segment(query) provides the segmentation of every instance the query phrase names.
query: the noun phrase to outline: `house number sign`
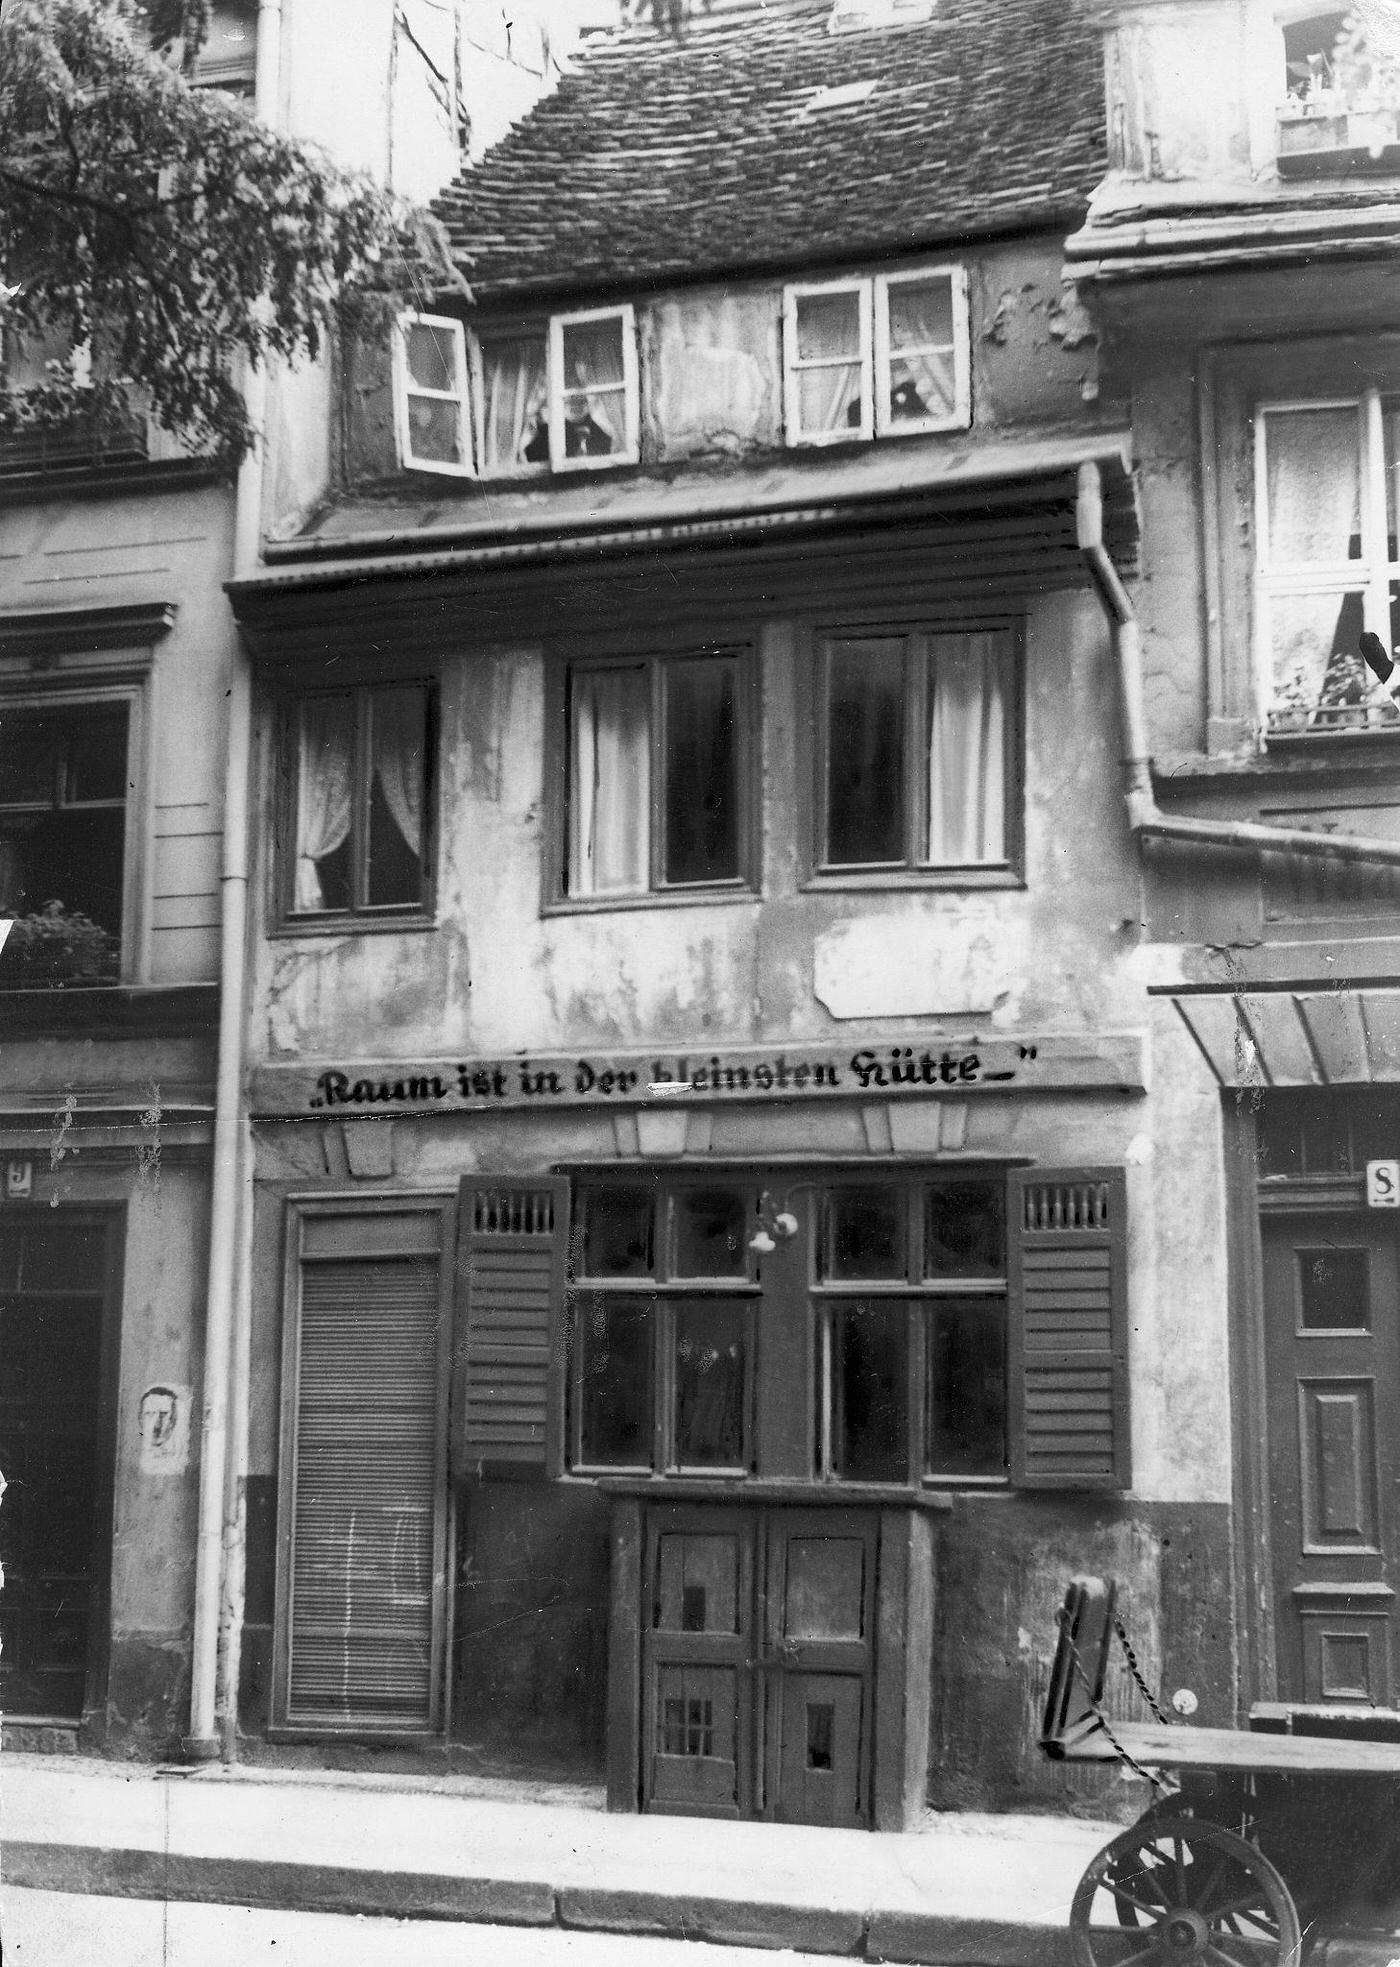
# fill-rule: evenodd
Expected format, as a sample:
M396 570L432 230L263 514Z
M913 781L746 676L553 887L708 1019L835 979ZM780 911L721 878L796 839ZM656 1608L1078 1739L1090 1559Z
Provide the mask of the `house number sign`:
M269 1115L426 1111L471 1111L587 1105L680 1105L690 1102L766 1102L795 1099L952 1096L1011 1090L1142 1090L1142 1043L1137 1037L949 1038L909 1035L794 1049L783 1046L614 1054L577 1053L409 1062L358 1061L263 1067L253 1078L253 1111Z

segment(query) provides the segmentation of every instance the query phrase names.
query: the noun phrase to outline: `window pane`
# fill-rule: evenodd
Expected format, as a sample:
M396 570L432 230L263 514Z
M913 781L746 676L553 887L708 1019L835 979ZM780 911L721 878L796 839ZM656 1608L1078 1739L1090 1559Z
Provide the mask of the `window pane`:
M0 803L55 803L63 777L64 742L61 718L32 710L0 709Z
M803 434L820 434L859 429L864 419L860 364L853 363L805 369L798 372L797 381L799 426Z
M665 880L673 885L735 879L739 872L739 798L735 720L736 660L729 658L665 664Z
M796 302L797 349L799 361L859 361L861 294L857 291L799 296Z
M650 744L650 677L645 665L570 672L569 841L568 891L572 896L641 893L649 886Z
M928 1471L935 1474L1002 1475L1006 1467L1005 1430L1005 1301L980 1300L963 1303L946 1301L928 1305L927 1364L927 1421Z
M896 863L904 859L903 739L904 735L904 645L901 640L871 640L830 644L827 668L827 861L834 865Z
M294 907L299 913L349 909L352 901L351 870L352 786L354 760L355 700L350 694L308 699L300 707Z
M738 1630L739 1592L739 1542L733 1534L666 1533L658 1541L658 1576L654 1615L655 1628L662 1630L735 1634Z
M653 1305L651 1300L588 1298L579 1303L576 1321L579 1460L586 1466L650 1468L652 1460L651 1398Z
M1400 547L1397 543L1397 476L1400 472L1400 402L1389 398L1383 405L1383 435L1387 520L1387 559L1393 563L1400 557Z
M804 434L836 432L859 427L863 418L861 344L861 294L851 292L801 297L796 300L797 356L800 367L796 377L799 427Z
M1273 707L1275 724L1296 722L1300 728L1342 727L1365 718L1364 704L1371 695L1373 681L1359 653L1359 639L1364 627L1363 599L1359 591L1351 594L1275 595L1269 599L1272 654Z
M1355 407L1268 413L1264 415L1270 566L1279 570L1305 565L1359 558L1361 553L1359 417Z
M932 281L891 284L887 291L890 347L890 414L893 422L953 414L956 402L956 383L953 356L954 330L951 280L941 277Z
M1004 1200L999 1184L938 1184L929 1190L926 1204L924 1270L928 1277L998 1277L1005 1274Z
M1301 1325L1304 1330L1371 1329L1369 1253L1365 1248L1299 1248Z
M465 462L462 448L460 411L457 403L438 398L430 398L409 394L407 402L410 453L414 459L461 465Z
M598 1277L635 1277L652 1275L652 1241L653 1195L647 1188L610 1187L583 1190L580 1201L583 1274Z
M908 1478L908 1307L903 1301L894 1304L860 1303L833 1308L831 1319L831 1434L833 1473L847 1480L904 1481Z
M128 706L124 703L88 707L63 717L66 739L66 767L63 797L67 803L125 800L128 791L127 750Z
M903 1280L907 1275L906 1195L900 1188L864 1185L828 1191L823 1203L823 1228L819 1273L825 1280Z
M608 455L628 448L622 319L614 318L565 326L562 332L563 366L564 451L567 457Z
M0 823L0 914L26 918L13 929L0 956L0 978L16 988L112 982L118 974L123 910L128 708L125 704L77 706L55 711L0 712L0 801L31 805L38 810L12 813Z
M547 398L547 344L543 335L508 338L481 345L484 423L482 435L483 467L486 472L516 469L526 465L548 465L549 457Z
M675 1307L674 1414L674 1454L677 1467L743 1467L746 1463L744 1418L748 1312L743 1305L707 1303L677 1303Z
M1002 861L1005 857L1005 766L1004 637L996 633L931 637L929 679L929 833L926 858L934 865L961 865Z
M422 688L378 689L369 695L371 777L368 823L368 904L373 907L413 905L423 901L426 806L427 694Z
M455 356L455 336L447 329L417 323L407 326L404 337L410 387L450 393L456 389Z
M674 1199L675 1243L675 1276L687 1278L745 1276L747 1267L746 1238L749 1227L750 1198L745 1190L736 1188L708 1188L681 1191Z

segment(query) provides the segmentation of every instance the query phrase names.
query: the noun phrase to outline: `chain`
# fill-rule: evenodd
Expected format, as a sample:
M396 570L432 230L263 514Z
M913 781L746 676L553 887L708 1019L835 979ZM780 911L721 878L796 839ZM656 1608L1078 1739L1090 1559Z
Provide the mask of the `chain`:
M1162 1796L1175 1794L1174 1786L1158 1773L1138 1762L1117 1737L1110 1721L1095 1695L1094 1688L1077 1647L1070 1633L1067 1613L1062 1609L1059 1615L1062 1632L1069 1650L1074 1668L1082 1685L1089 1706L1115 1753L1121 1761ZM1119 1626L1119 1636L1126 1648L1127 1643Z
M1121 1617L1115 1611L1113 1615L1113 1626L1123 1651L1133 1679L1155 1718L1161 1725L1168 1726L1173 1725L1173 1718L1163 1712L1145 1679Z

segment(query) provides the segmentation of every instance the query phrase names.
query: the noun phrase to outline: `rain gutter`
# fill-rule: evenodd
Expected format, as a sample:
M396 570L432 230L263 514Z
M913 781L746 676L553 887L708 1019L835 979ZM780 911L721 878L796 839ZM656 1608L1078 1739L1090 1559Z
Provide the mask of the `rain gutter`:
M1078 468L1077 543L1109 623L1117 670L1124 743L1124 793L1130 830L1138 837L1162 838L1237 851L1270 851L1342 862L1400 865L1400 842L1355 834L1333 834L1240 821L1225 821L1164 814L1158 807L1152 785L1143 684L1140 631L1132 601L1104 542L1102 481L1098 466L1087 462Z

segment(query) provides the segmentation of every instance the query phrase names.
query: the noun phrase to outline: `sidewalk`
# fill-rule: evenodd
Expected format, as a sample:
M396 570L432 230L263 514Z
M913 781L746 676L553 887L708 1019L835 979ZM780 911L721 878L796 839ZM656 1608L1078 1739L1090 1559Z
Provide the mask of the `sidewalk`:
M9 1753L0 1760L0 1829L5 1883L55 1892L708 1940L724 1944L957 1967L1069 1967L1067 1920L1074 1884L1115 1826L1050 1817L959 1816L901 1835L657 1816L615 1816L577 1802L513 1802L453 1789L449 1780L411 1789L389 1778L210 1767L188 1772Z

